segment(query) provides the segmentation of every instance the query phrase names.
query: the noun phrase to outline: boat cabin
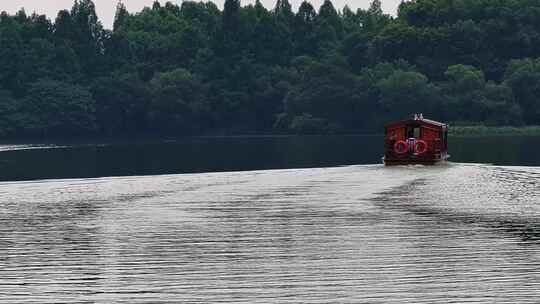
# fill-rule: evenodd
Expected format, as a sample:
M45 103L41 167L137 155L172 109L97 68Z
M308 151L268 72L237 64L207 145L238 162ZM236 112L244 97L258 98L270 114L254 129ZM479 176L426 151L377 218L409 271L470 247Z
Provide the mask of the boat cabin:
M385 126L385 149L384 164L389 165L412 164L433 164L448 159L448 125L443 123L423 118L423 114L414 114L411 119L390 123Z

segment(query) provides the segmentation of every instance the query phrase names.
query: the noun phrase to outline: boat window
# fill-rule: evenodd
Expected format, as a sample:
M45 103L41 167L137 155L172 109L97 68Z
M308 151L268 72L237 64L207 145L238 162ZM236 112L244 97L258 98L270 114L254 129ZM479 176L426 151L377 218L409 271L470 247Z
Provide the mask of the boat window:
M415 127L413 132L414 134L414 136L412 137L416 138L420 138L420 127Z
M418 127L409 127L407 130L407 138L420 138L421 134L419 125Z

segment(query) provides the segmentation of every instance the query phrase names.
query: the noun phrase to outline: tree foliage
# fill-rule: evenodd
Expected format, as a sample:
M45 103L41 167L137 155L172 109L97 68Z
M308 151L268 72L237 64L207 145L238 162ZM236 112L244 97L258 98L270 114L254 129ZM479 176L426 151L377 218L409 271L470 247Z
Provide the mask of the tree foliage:
M295 12L288 0L276 0L275 6L267 10L259 1L243 7L239 0L226 0L222 11L212 2L183 1L181 5L158 1L136 13L128 12L122 2L118 3L113 27L110 31L101 26L93 0L75 0L72 8L60 11L53 22L42 15L27 14L23 9L12 15L2 12L0 16L0 136L121 136L146 133L157 135L256 133L324 133L373 131L389 120L403 117L413 112L422 112L432 117L457 122L480 122L496 125L540 124L540 2L528 0L497 1L487 0L419 0L402 2L396 18L383 13L380 0L374 0L368 9L337 8L327 0L318 9L304 0Z
M42 79L31 85L27 95L20 103L22 115L20 124L21 132L32 135L55 136L88 134L95 130L95 102L90 93L86 88L56 80Z

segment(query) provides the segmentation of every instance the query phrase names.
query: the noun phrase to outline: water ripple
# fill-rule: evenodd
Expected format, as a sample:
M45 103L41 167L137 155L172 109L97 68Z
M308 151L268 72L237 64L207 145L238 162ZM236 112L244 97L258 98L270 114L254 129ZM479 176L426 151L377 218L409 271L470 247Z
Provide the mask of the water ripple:
M357 166L336 168L91 179L12 183L0 183L0 303L344 303L537 303L540 296L540 248L539 237L540 169L453 164L439 167L407 167Z

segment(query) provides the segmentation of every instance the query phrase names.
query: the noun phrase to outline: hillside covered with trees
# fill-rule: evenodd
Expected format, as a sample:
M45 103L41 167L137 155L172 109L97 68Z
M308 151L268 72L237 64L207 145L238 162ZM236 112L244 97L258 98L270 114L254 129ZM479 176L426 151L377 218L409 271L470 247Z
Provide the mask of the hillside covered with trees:
M91 0L77 0L71 9L60 11L55 20L21 11L14 15L0 14L0 137L123 136L138 134L170 136L214 134L358 133L380 131L381 124L416 111L443 121L497 125L540 125L540 0L416 0L401 3L396 18L382 13L380 0L374 0L369 9L353 11L346 7L339 11L327 0L319 9L304 1L295 12L287 0L278 0L274 8L266 9L258 1L253 5L241 6L239 0L226 0L223 11L211 2L156 3L140 12L131 13L119 2L113 30L103 29Z

